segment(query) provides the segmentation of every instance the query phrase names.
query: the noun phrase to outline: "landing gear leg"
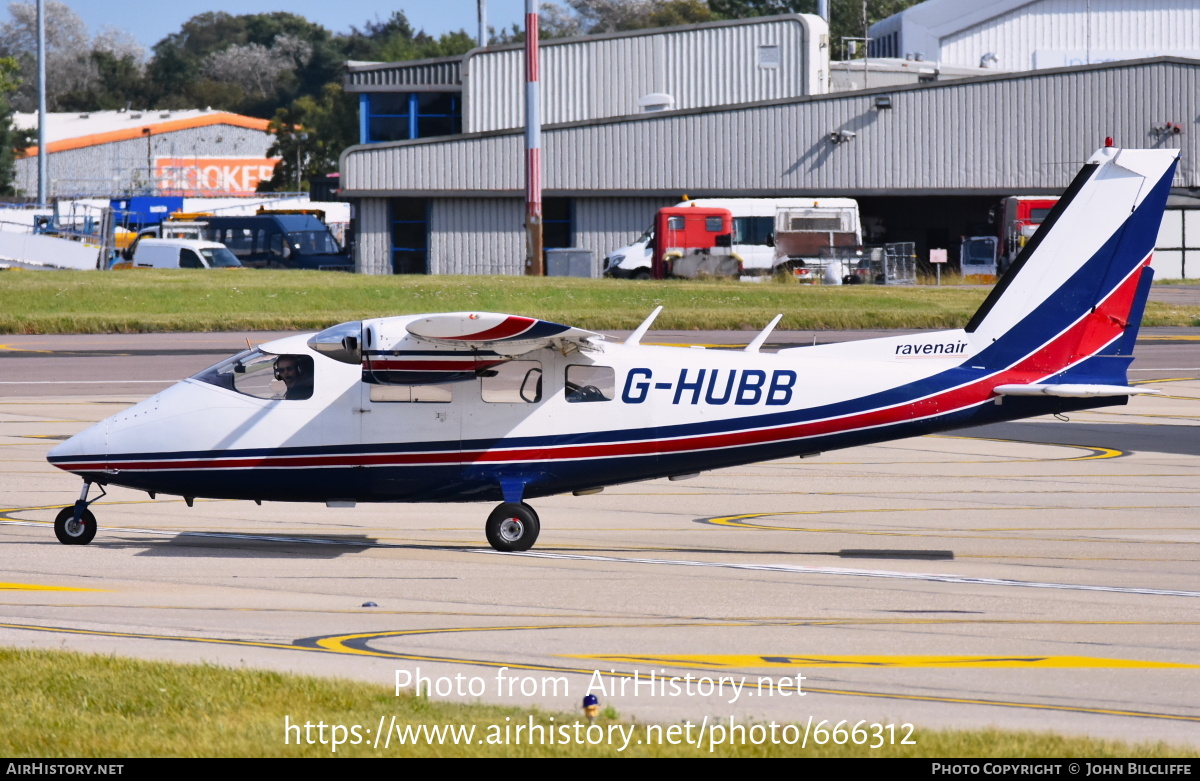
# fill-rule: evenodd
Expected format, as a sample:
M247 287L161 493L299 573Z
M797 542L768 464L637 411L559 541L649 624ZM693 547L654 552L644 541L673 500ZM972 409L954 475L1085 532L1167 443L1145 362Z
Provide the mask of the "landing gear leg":
M97 531L96 518L87 506L106 495L104 488L100 485L100 495L91 501L87 499L91 483L85 480L79 499L70 507L62 508L54 522L55 535L63 545L86 545L92 541Z
M504 552L514 552L530 550L540 533L540 521L534 509L523 502L504 502L497 506L486 520L485 531L489 544L496 550Z

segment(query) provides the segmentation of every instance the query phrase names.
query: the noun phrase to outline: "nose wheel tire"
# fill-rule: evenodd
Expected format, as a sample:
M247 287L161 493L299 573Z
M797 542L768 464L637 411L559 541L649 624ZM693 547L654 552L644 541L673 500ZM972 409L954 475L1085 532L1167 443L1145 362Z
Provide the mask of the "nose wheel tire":
M63 545L85 545L91 542L95 536L97 529L97 524L94 514L85 508L80 512L79 520L75 522L75 506L70 506L62 509L56 517L54 524L55 535Z
M506 502L497 506L486 520L485 532L488 542L494 549L504 552L516 552L530 550L540 533L540 521L535 511L527 504Z

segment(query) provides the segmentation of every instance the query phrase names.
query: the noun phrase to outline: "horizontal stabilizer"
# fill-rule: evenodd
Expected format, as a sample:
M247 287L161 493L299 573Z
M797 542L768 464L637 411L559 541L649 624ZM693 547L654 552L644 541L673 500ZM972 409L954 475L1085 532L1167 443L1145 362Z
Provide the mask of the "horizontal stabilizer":
M503 355L519 355L543 347L551 347L565 351L571 348L582 349L588 348L590 340L603 338L601 334L552 322L507 314L481 312L477 313L460 312L425 316L411 321L405 326L408 333L419 339L441 344L452 344L474 349L486 348Z
M994 393L1004 396L1036 396L1077 397L1096 397L1162 394L1160 390L1128 386L1092 384L1010 384L995 386Z

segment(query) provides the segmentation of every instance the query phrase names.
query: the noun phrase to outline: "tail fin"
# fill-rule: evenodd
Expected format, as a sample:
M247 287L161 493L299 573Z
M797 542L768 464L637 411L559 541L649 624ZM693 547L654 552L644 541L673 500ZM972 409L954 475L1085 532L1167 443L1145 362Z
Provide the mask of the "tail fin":
M1121 150L1107 147L1093 155L965 329L977 350L970 363L990 369L1017 368L1056 382L1126 384L1126 372L1152 280L1149 264L1178 157L1178 150Z

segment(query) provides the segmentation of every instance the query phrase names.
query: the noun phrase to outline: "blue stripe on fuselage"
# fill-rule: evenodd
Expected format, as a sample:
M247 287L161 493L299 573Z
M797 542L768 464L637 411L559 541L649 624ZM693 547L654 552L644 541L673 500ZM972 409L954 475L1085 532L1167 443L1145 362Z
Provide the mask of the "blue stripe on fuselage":
M1127 403L1127 399L1069 399L1049 397L1010 397L1001 406L989 401L927 420L900 422L877 428L717 450L639 456L505 464L464 464L359 467L206 469L84 474L85 478L103 484L114 484L166 494L231 499L316 502L339 499L367 502L409 501L414 502L501 501L501 479L517 477L525 483L524 499L650 479L669 475L709 470L747 463L850 447L1043 414Z

